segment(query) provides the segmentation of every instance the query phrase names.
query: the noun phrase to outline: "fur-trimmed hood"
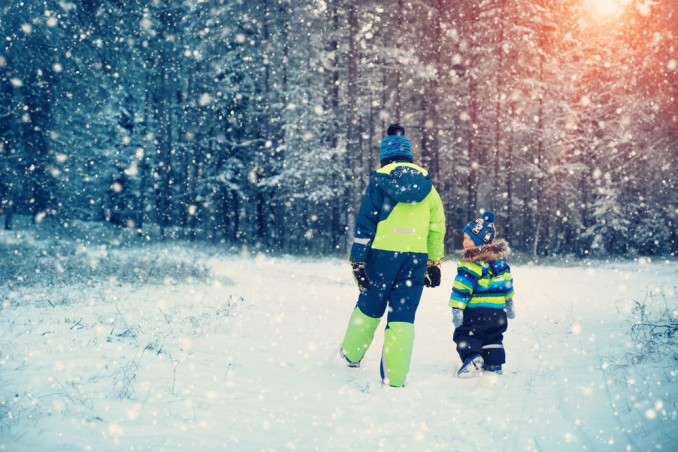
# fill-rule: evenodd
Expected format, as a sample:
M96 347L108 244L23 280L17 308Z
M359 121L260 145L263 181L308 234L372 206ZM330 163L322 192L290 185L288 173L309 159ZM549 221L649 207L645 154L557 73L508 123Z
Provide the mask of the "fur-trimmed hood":
M488 245L474 248L469 250L465 250L462 256L462 261L470 262L487 261L492 261L506 258L510 253L509 244L503 239L499 239Z

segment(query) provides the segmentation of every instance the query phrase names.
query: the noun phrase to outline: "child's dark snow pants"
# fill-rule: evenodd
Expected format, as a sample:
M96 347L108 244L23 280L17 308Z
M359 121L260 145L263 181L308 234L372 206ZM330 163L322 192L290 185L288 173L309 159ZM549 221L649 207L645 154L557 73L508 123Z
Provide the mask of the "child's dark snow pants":
M413 347L415 314L422 294L427 264L427 254L421 253L397 252L372 249L369 254L365 268L370 282L370 289L360 293L356 307L351 316L341 349L348 359L354 362L361 361L370 344L381 319L388 306L387 322L384 338L384 344L381 363L381 375L383 380L392 386L403 386L409 369Z
M467 307L464 311L463 324L454 331L453 339L457 346L457 350L462 362L471 354L481 354L486 365L500 365L505 363L505 351L503 345L503 334L507 329L507 319L505 311L501 309L477 307L472 309Z

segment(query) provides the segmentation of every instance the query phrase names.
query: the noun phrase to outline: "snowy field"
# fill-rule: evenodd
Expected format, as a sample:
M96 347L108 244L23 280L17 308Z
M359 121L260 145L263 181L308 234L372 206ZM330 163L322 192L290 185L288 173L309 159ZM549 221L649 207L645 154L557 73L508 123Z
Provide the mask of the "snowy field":
M218 450L513 451L621 451L678 450L678 368L675 326L678 319L678 262L665 260L557 265L514 264L517 318L510 322L506 338L507 362L503 376L487 375L467 381L455 377L460 363L454 349L448 298L455 270L455 255L443 264L443 286L425 290L418 313L412 367L405 389L384 388L378 375L383 323L360 369L348 369L338 360L337 351L357 295L348 264L339 259L272 258L170 244L124 246L120 244L46 239L24 231L1 231L0 236L1 285L0 292L0 451Z

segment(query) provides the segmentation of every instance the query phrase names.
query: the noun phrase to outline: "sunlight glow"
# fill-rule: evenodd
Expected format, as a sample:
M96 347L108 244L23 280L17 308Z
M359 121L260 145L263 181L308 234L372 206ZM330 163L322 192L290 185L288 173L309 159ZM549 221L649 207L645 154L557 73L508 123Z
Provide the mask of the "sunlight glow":
M611 17L615 17L619 16L623 12L624 8L629 2L628 0L583 0L586 6L587 6L594 12L598 15L606 18Z

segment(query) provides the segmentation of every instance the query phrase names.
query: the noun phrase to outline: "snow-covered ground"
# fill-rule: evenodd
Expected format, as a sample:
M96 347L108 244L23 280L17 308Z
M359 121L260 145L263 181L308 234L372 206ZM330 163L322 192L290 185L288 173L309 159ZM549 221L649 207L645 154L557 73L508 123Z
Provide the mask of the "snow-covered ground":
M455 378L459 362L454 349L448 299L456 264L452 259L443 264L443 286L425 290L417 316L415 346L408 384L402 389L383 387L378 374L383 323L360 369L345 368L336 354L357 295L347 262L337 259L275 258L235 255L168 244L129 247L94 244L53 244L18 232L0 232L3 278L0 291L0 451L207 450L434 450L449 451L678 450L678 401L676 338L644 325L675 325L678 317L678 262L648 261L554 265L514 264L517 318L511 322L506 336L507 362L504 375L487 375L466 381Z

